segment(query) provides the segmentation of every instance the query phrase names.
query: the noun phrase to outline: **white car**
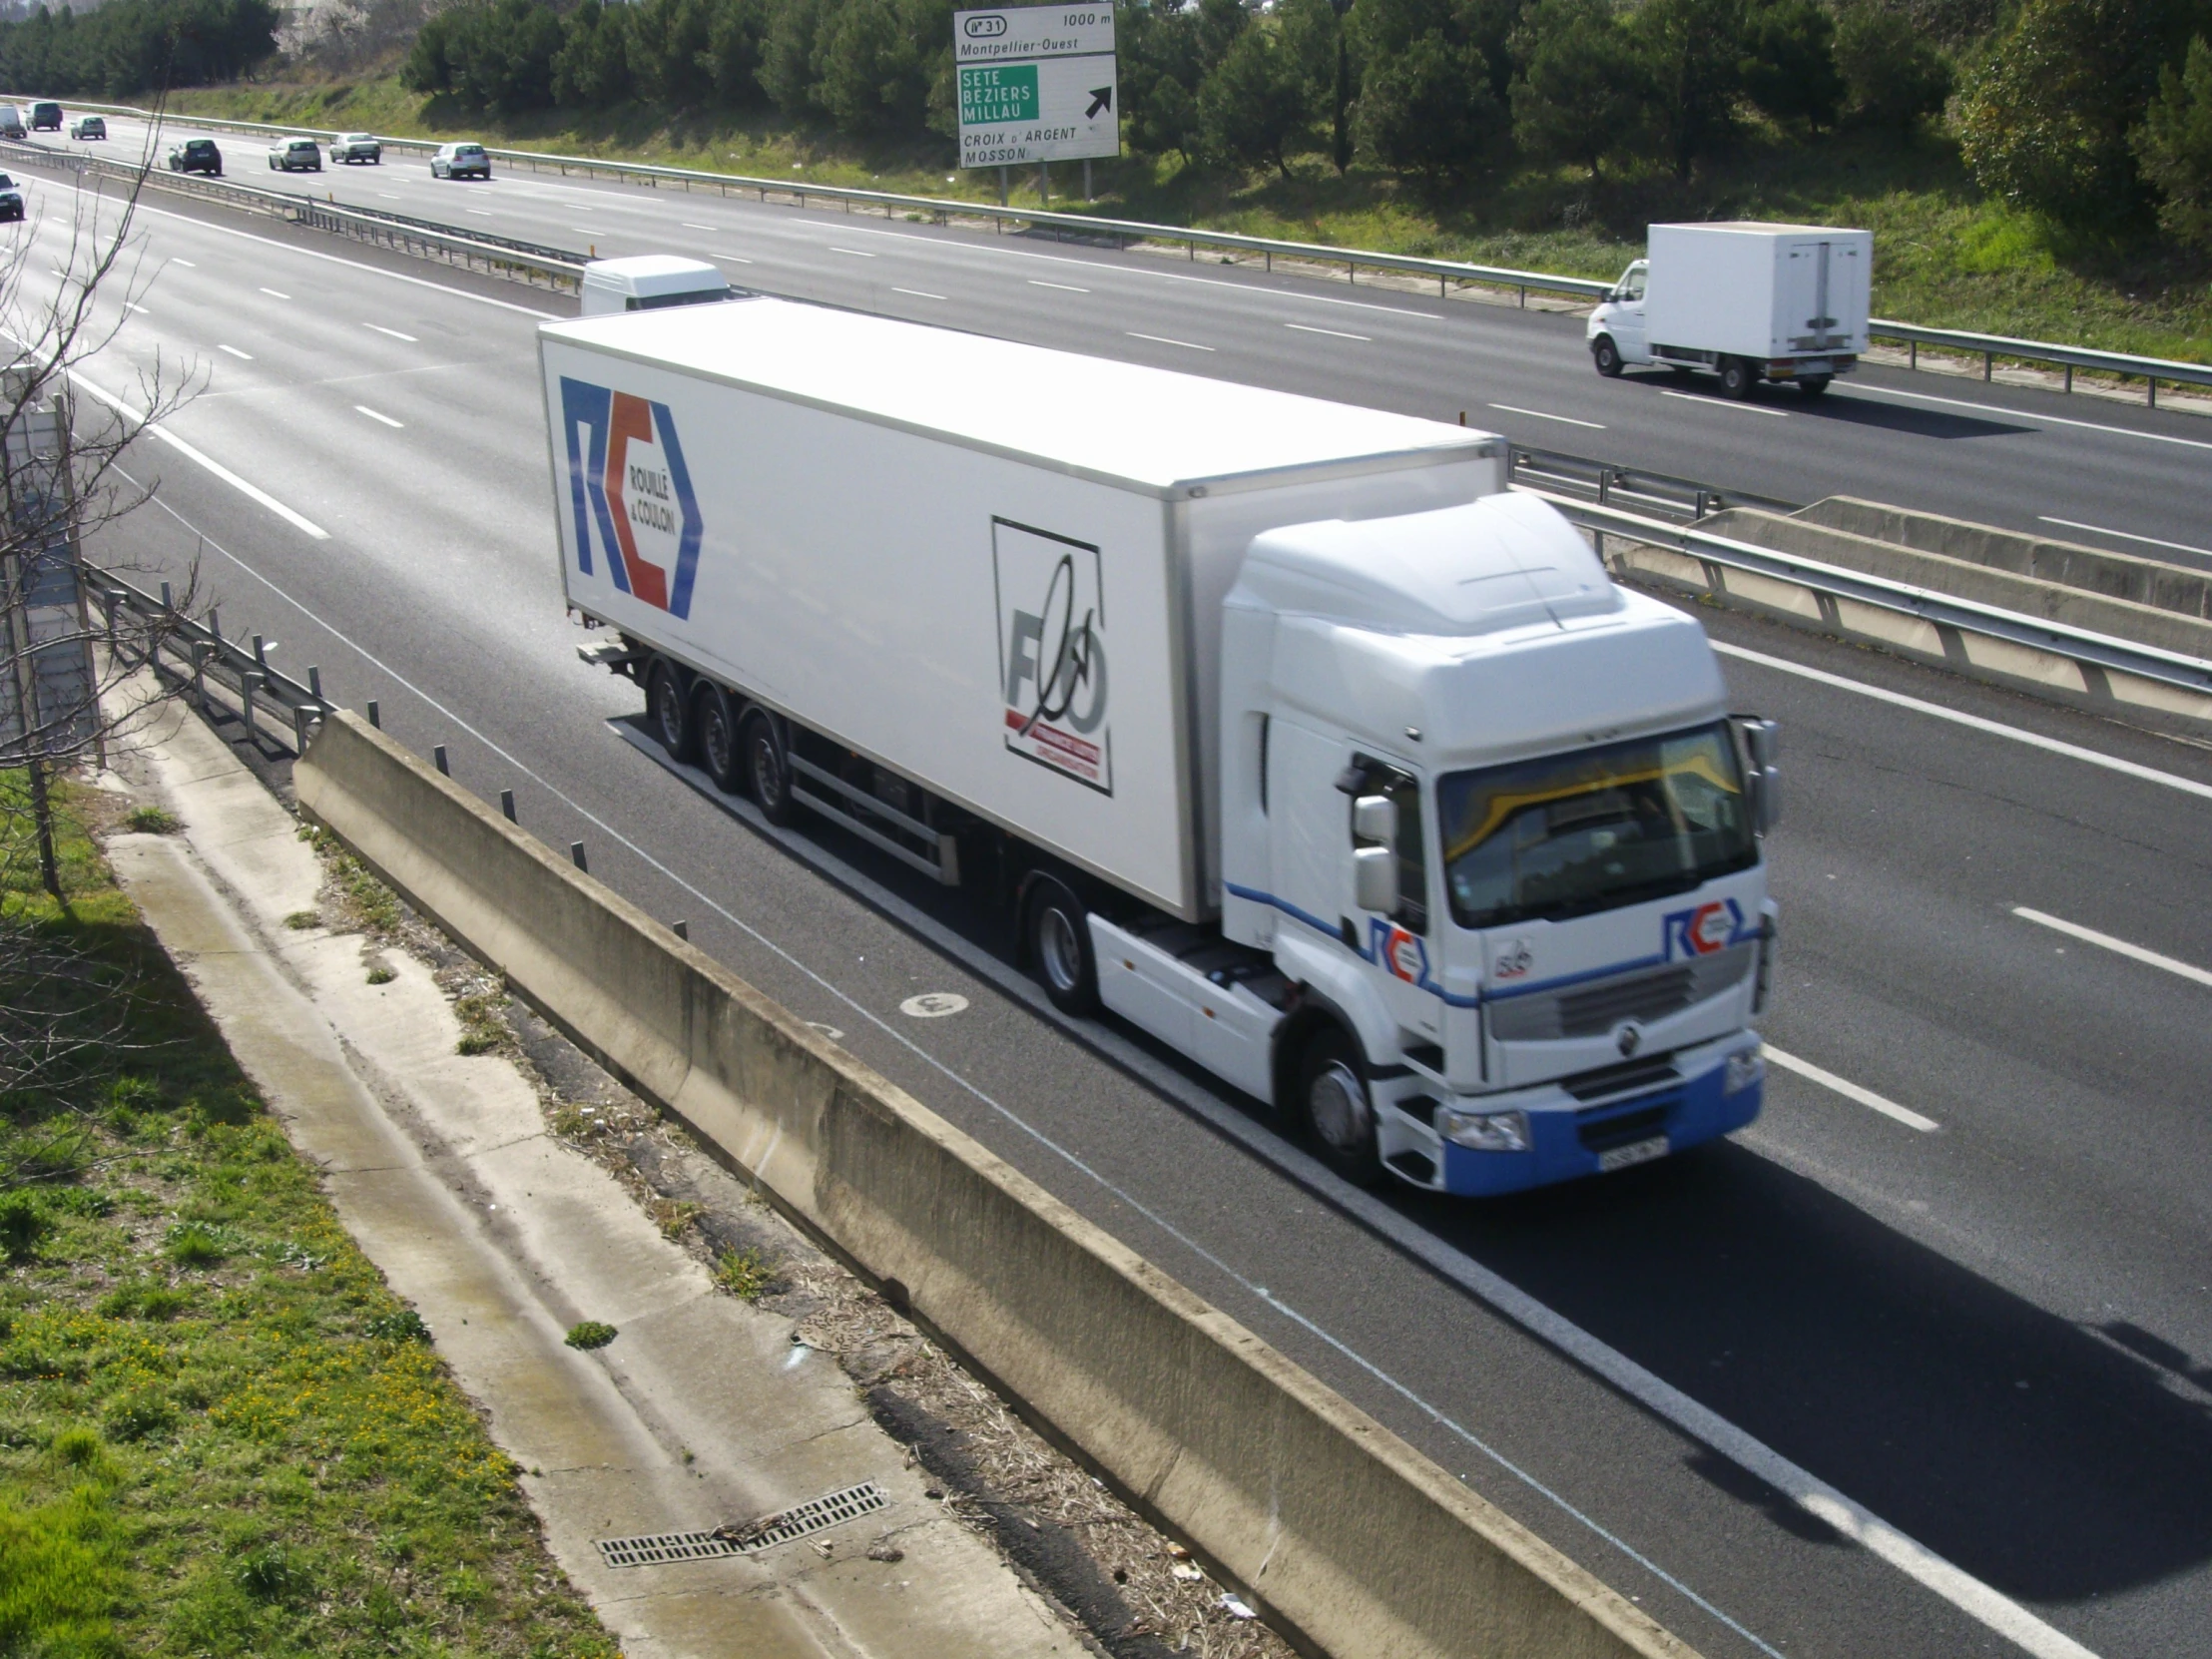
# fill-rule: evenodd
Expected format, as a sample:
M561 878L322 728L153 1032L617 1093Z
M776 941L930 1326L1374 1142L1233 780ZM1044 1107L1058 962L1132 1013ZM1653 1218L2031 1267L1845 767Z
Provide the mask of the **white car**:
M329 143L329 158L332 163L348 163L363 162L373 165L380 165L381 148L380 141L373 135L365 133L340 134Z
M461 142L442 146L432 157L429 166L432 177L455 180L472 177L487 180L491 177L489 160L483 148L479 143Z
M271 146L268 152L268 165L271 170L320 172L322 164L321 153L314 139L294 138Z

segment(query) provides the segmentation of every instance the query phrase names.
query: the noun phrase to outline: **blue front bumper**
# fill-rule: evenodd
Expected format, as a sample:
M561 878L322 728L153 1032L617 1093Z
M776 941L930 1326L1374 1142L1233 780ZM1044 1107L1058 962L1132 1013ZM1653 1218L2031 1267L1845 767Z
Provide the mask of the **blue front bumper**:
M1578 1110L1568 1106L1527 1110L1531 1149L1519 1153L1482 1152L1443 1142L1442 1189L1455 1194L1481 1196L1504 1194L1600 1173L1603 1152L1665 1134L1670 1152L1679 1152L1746 1126L1758 1116L1763 1100L1763 1078L1732 1095L1724 1093L1725 1061L1694 1077L1653 1092Z

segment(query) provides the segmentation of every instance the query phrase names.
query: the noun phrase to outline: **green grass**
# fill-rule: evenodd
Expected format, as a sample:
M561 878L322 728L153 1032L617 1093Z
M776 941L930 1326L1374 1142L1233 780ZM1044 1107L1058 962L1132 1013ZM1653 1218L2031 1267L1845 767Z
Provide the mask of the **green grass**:
M1523 169L1440 197L1361 166L1340 179L1319 155L1296 159L1291 176L1235 176L1144 157L1096 166L1100 214L1596 277L1612 277L1642 250L1643 226L1656 219L1747 217L1861 225L1876 233L1875 312L1900 319L2205 361L2212 332L2212 263L2179 255L2152 240L2118 244L2075 240L1981 197L1946 136L1848 134L1799 145L1754 128L1729 160L1687 187L1658 172L1594 183L1567 170ZM675 114L635 106L587 117L549 115L500 123L407 93L389 77L362 81L189 90L174 97L180 110L324 127L358 125L396 136L446 139L465 134L503 145L969 200L995 200L996 174L952 173L939 146L860 147L768 118ZM1035 202L1034 173L1016 177L1016 201ZM1079 170L1063 165L1054 175L1059 193L1073 189ZM1061 193L1055 207L1081 206Z
M148 1655L418 1655L614 1659L617 1649L545 1554L509 1463L439 1361L419 1320L390 1295L106 871L82 821L105 803L64 791L65 905L47 898L18 858L0 866L0 963L14 964L23 939L76 950L102 1002L67 1010L97 1029L122 1012L115 1036L35 1086L0 1095L0 1239L13 1257L0 1289L0 1653L79 1659ZM0 983L0 1002L17 1003L22 985Z

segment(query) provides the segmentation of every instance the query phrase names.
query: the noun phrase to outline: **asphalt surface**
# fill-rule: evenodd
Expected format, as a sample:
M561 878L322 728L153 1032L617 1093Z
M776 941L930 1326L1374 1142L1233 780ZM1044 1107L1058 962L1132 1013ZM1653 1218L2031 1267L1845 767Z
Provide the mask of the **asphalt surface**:
M257 633L421 753L445 743L456 778L489 798L512 787L523 824L553 843L584 839L593 869L1032 1176L1291 1355L1708 1654L1960 1655L2019 1651L1991 1628L2016 1603L2031 1651L2166 1655L2212 1648L2212 1293L2205 1246L2212 1173L2203 981L2014 913L2020 906L2199 970L2212 966L2212 753L1723 613L1706 612L1740 705L1784 722L1790 816L1769 844L1785 939L1770 1039L1849 1088L1774 1069L1766 1117L1734 1143L1604 1180L1491 1206L1348 1193L1275 1135L1266 1115L1115 1027L1069 1027L1006 969L1004 929L830 830L776 835L628 742L635 690L577 662L561 603L532 327L563 301L314 236L155 199L145 215L143 281L88 378L125 398L158 357L207 377L171 430L234 477L154 441L133 462L160 498L103 538L102 556L180 579L195 558L230 634ZM1998 474L2036 511L2184 531L2203 515L2205 452L2136 431L2212 443L2212 424L2015 391L2005 433L1964 445L1777 403L1768 416L1589 374L1572 320L1467 305L1422 322L1328 311L1319 286L1223 276L1224 286L1173 285L1139 258L1007 245L827 217L520 180L409 189L408 212L482 200L555 242L580 191L653 248L647 216L723 217L795 274L777 286L862 305L906 276L972 326L1122 355L1132 332L1221 343L1205 370L1432 413L1441 387L1483 424L1471 386L1610 422L1585 451L1789 496L1840 488L1825 469L1857 467L1855 489L1964 512ZM1850 1541L1647 1403L1499 1313L1492 1274L1960 1570L1965 1586ZM35 177L27 295L51 290L72 205L67 187ZM1087 311L1032 280L1080 281L1040 260L1099 266ZM968 997L956 1016L913 1020L898 1005L924 989ZM1979 719L1974 726L1865 694L1872 687ZM1936 1123L1923 1132L1865 1103L1870 1096ZM406 169L338 175L363 190Z

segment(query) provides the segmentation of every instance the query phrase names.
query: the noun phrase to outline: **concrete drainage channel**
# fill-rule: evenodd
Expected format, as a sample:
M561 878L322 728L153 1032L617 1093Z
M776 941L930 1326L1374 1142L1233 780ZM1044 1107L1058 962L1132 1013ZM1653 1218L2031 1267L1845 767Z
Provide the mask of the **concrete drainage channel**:
M638 1567L751 1553L796 1540L862 1517L885 1507L888 1500L880 1488L869 1481L740 1526L723 1526L710 1531L693 1531L596 1540L608 1567L616 1568Z

